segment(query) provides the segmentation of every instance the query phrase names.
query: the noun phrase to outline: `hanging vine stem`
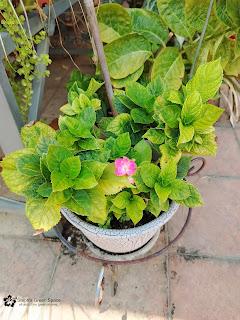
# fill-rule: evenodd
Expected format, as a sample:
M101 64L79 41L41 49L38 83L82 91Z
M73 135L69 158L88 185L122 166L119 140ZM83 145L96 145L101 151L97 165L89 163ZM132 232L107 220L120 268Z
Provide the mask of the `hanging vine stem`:
M90 29L96 48L99 61L101 68L102 74L104 79L106 91L112 115L115 116L117 115L117 112L114 107L113 102L113 91L112 87L109 73L105 56L102 42L101 41L99 33L97 20L94 5L92 0L83 0L84 5L87 15L89 25Z
M209 21L209 20L211 13L214 1L215 0L210 0L209 4L206 18L201 34L199 42L196 50L195 53L189 76L190 80L191 79L194 73L196 65L197 60L199 56L200 50L202 46L202 45L205 35Z

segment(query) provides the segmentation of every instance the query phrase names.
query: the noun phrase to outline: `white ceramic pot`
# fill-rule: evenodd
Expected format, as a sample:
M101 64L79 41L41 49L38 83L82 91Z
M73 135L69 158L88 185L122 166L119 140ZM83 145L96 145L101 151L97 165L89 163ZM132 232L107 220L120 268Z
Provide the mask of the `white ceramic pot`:
M169 221L176 212L179 207L179 204L172 202L168 211L163 213L157 218L143 225L137 227L126 229L104 229L93 225L84 221L78 216L67 209L64 208L60 210L62 213L69 222L77 228L93 243L98 247L106 251L114 253L125 253L134 251L138 249L144 245L159 231L161 227Z

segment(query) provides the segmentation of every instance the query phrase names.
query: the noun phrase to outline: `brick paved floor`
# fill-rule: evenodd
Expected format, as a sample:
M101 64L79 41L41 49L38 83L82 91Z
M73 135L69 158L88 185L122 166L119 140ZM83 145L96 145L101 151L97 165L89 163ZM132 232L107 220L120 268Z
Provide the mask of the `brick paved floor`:
M223 120L218 123L217 132L220 151L215 159L208 159L205 169L193 179L201 191L206 204L202 207L194 210L190 223L183 237L163 256L144 264L118 267L118 288L116 296L112 297L111 272L107 269L106 274L104 298L102 305L98 308L94 307L95 285L101 266L78 257L67 256L58 242L45 240L40 236L32 237L32 229L24 215L4 212L0 212L0 319L19 320L75 319L108 320L160 320L164 319L185 320L240 320L240 167L240 128L232 129L227 121ZM59 107L66 102L65 82L72 67L67 58L54 62L51 77L48 81L43 102L42 118L51 120L58 116ZM28 306L21 306L18 301L13 308L4 306L2 298L9 295L34 299L55 298L60 300L60 304L39 307L36 302ZM170 222L156 245L160 247L173 238L181 227L186 216L186 210L181 209Z

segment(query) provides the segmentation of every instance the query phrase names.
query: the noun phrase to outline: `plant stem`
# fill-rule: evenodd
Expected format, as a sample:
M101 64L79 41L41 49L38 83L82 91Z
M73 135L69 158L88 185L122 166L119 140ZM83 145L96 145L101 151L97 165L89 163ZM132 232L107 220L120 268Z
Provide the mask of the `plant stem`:
M92 0L83 0L84 6L87 14L87 18L92 36L94 41L98 57L100 63L101 69L105 84L106 91L111 111L113 116L117 115L117 113L114 107L113 102L113 91L112 87L109 73L108 69L104 52L103 45L101 41L99 33L97 20L94 5Z
M189 74L190 79L191 79L195 70L196 63L198 58L203 41L207 28L209 20L213 5L214 1L215 0L210 0L207 14L206 18L201 34L199 42L195 53L192 66L190 72L190 76Z

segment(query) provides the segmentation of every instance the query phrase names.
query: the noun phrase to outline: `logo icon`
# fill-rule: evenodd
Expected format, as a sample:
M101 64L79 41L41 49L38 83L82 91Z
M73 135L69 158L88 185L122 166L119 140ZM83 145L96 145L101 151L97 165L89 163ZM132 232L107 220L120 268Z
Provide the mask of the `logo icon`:
M4 304L5 306L14 307L14 306L16 302L16 298L15 298L10 295L6 296L8 297L3 298Z

